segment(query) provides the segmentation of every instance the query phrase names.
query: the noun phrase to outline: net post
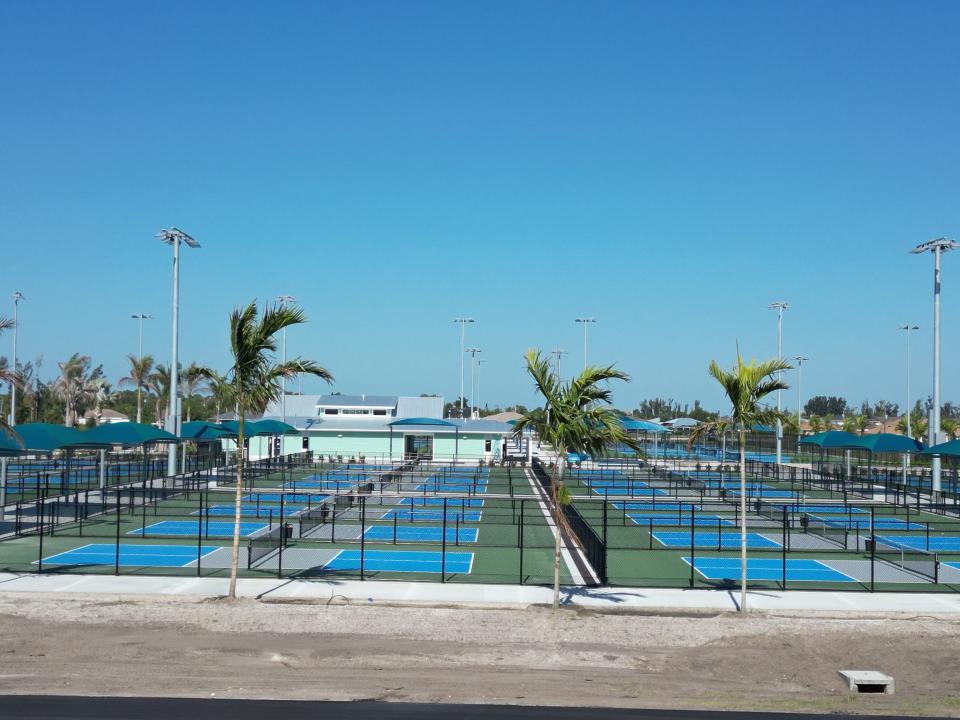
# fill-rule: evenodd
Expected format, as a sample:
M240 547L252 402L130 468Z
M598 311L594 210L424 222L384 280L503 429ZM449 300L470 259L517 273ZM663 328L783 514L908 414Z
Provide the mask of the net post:
M442 538L441 547L441 583L445 583L445 563L447 527L447 514L448 500L444 496L443 501Z
M694 534L696 523L696 506L692 503L690 509L691 531L691 567L689 584L691 588L695 586L695 561L696 557L695 538Z
M116 512L115 541L115 575L119 575L120 520L121 502L121 492L119 487L117 491ZM145 525L141 531L141 536L145 536Z
M782 542L781 546L782 574L782 588L785 592L787 588L787 547L789 539L789 523L788 506L784 505L782 509Z
M520 505L520 515L518 527L519 566L519 581L522 586L524 581L523 566L524 540L523 536L524 524L524 500L521 498Z
M360 577L361 581L365 580L364 562L365 560L365 532L366 528L365 505L365 496L360 496L360 503L361 525L360 550Z
M198 503L201 514L198 520L197 545L197 576L200 577L201 573L202 536L199 523L203 521L204 501L204 495L203 491L199 491Z

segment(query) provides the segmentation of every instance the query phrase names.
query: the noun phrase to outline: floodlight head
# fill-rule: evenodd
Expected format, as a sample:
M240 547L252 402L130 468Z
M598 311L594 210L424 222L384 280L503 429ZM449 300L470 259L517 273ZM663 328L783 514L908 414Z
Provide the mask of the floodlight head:
M905 331L918 330L920 326L914 325L906 324L901 326L900 326L896 329Z
M939 238L922 243L911 250L911 254L920 254L927 251L935 252L939 251L944 252L960 247L959 244L945 237Z
M148 314L143 313L140 313L136 314L132 314L130 317L133 319L143 320L146 319L152 319L152 316Z
M804 356L795 356L794 359L799 363L809 360L809 358Z
M296 299L293 295L281 295L276 298L277 302L282 304L291 303L295 303Z
M474 319L470 318L456 318L452 321L455 323L471 323L475 322Z
M12 294L13 300L14 298L15 303L17 303L21 300L25 299L25 297L20 291L16 291Z
M787 302L781 301L771 303L768 307L770 309L784 310L790 308L790 306Z
M168 245L172 245L176 242L182 242L192 248L199 248L200 244L193 238L186 233L175 227L163 229L156 235L160 240Z
M475 354L483 351L479 348L467 348L463 351L466 353L474 354L475 356Z
M577 318L576 317L575 322L580 323L596 323L596 319L594 318Z

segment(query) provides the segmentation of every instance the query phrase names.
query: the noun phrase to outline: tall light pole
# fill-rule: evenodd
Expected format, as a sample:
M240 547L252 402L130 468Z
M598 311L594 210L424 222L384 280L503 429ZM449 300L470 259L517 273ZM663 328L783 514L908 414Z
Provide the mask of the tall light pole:
M18 313L18 303L26 297L19 291L15 291L12 296L14 301L14 316L13 320L14 324L12 362L12 370L15 375L17 371L17 348L19 324ZM10 426L16 425L16 383L10 382L11 396L11 407L9 421Z
M777 334L778 360L782 360L782 328L783 310L791 308L787 302L780 301L769 304L769 309L777 310L778 315ZM782 437L783 433L782 422L778 419L776 425L776 461L779 466L782 462ZM778 413L782 408L782 390L777 390L777 407ZM781 377L783 371L778 371L778 381Z
M795 356L794 359L798 364L797 397L798 398L797 415L797 425L798 429L797 438L798 440L797 451L799 454L799 444L802 434L802 399L801 395L802 373L803 362L804 362L810 359L804 356Z
M465 353L471 354L471 417L475 413L476 409L475 389L474 378L476 359L476 354L483 351L479 348L466 348Z
M177 404L178 388L178 334L179 312L179 251L181 242L192 248L199 248L200 244L190 236L177 228L172 227L161 231L156 235L161 241L173 247L173 289L172 312L172 341L170 375L170 386L169 405L166 430L174 434L178 434L177 422L178 414ZM169 443L167 473L171 476L176 475L177 469L177 443Z
M943 441L941 430L940 385L940 304L941 282L941 255L945 252L960 247L958 243L943 237L916 246L911 252L916 255L929 251L934 254L934 291L933 388L933 402L932 415L928 435L930 444L935 445ZM938 494L941 490L941 462L939 456L931 456L932 491Z
M464 414L464 358L465 348L464 344L465 338L465 325L468 323L475 323L473 318L459 317L454 319L453 323L459 323L461 328L460 339L460 417L463 418Z
M481 391L480 393L481 379L481 367L486 361L482 359L477 359L477 383L476 387L477 403L477 408L481 407L480 406L480 399ZM478 410L478 418L479 416L479 408Z
M281 378L282 387L281 402L281 407L282 421L286 424L286 412L285 403L286 399L285 378ZM275 298L281 307L289 303L296 303L296 298L290 295L282 295ZM284 326L282 336L282 362L286 363L286 328Z
M143 332L143 321L147 319L152 319L152 315L142 313L132 314L130 317L137 320L139 325L138 332L138 363L142 365L143 354L142 350ZM137 390L137 406L138 408L137 423L142 423L142 418L141 412L142 410L142 384L138 381Z
M908 323L897 328L897 329L905 332L906 345L906 433L908 438L912 438L911 419L911 368L910 345L910 335L911 331L919 330L919 326ZM909 453L905 453L903 460L904 478L906 475L906 469L909 465L910 461Z
M584 369L587 369L588 355L588 325L592 323L596 323L596 318L576 318L574 322L582 324L584 333Z
M556 356L557 376L558 383L562 381L561 374L561 356L564 354L568 354L567 351L563 350L558 347L550 353Z

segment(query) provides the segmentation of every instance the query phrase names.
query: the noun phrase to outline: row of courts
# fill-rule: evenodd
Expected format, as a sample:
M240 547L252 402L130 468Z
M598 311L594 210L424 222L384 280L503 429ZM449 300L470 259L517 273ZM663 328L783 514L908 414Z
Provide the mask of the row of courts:
M663 472L634 462L570 472L575 508L603 546L603 580L610 584L686 587L732 587L739 577L740 526L746 521L750 581L761 587L952 591L960 587L960 522L943 514L850 497L812 483L750 476L747 517L740 517L739 478L718 472ZM552 580L553 528L542 503L542 484L520 468L409 463L401 465L323 464L252 474L241 491L242 574L246 576L353 577L508 583L548 583ZM82 505L60 500L20 519L23 531L0 543L0 568L20 572L111 572L141 574L222 575L229 568L235 493L225 476L198 488L158 488L145 484L105 492ZM589 580L588 567L563 567L563 582ZM585 540L575 532L570 542L583 545Z

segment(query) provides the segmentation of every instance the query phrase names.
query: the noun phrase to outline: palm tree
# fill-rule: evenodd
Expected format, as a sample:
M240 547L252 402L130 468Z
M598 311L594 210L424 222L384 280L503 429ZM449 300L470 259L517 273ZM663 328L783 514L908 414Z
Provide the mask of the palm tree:
M136 355L131 354L127 356L130 366L129 375L119 380L120 385L135 385L137 390L137 406L136 423L142 423L142 392L148 385L149 379L153 371L154 357L148 354L139 359Z
M818 415L814 414L808 418L808 422L811 432L815 434L820 432L824 430L824 420Z
M8 368L4 363L4 367L0 367L0 383L7 383L11 388L14 386L20 387L20 378L15 368ZM0 332L13 328L15 324L13 320L6 318L0 317ZM0 430L10 430L5 413L0 413ZM13 437L17 437L15 433Z
M941 419L941 429L947 436L951 440L956 439L960 430L960 423L954 418L946 417Z
M75 425L77 413L86 400L94 396L96 389L94 382L103 377L102 365L92 370L90 368L91 361L90 357L74 353L67 361L58 363L61 375L54 383L54 392L65 404L65 425L71 427Z
M332 383L333 375L311 359L296 358L280 363L275 362L276 344L274 336L286 327L307 322L306 315L300 308L288 305L274 305L267 308L258 316L256 301L252 301L247 307L233 310L230 321L230 340L233 365L227 372L238 423L237 434L237 470L234 526L230 579L228 596L235 599L240 543L240 528L243 491L244 433L244 418L246 413L262 414L269 403L280 398L282 391L282 380L293 378L299 373L313 375Z
M180 391L183 398L187 411L187 422L191 422L191 412L190 401L199 391L203 389L208 382L211 374L211 370L205 367L199 366L193 361L180 375Z
M216 412L216 422L219 423L221 419L221 412L223 407L231 406L233 402L232 387L226 377L210 369L207 378L208 386L214 399Z
M562 508L571 501L564 481L563 472L569 452L586 453L596 458L607 449L622 444L639 452L641 446L624 428L619 416L610 405L612 394L606 383L612 380L629 381L629 376L611 366L586 368L567 384L562 384L552 368L551 362L538 351L530 350L525 356L528 374L533 378L536 389L544 397L544 408L526 412L514 425L514 436L521 439L528 428L534 430L542 441L552 446L558 455L551 475L551 505L555 521L554 587L553 608L559 608L560 565L561 561L561 535L567 524Z
M95 422L99 426L102 416L102 406L113 398L112 388L110 383L102 376L91 381L90 390L94 405Z
M156 415L155 420L161 426L165 423L166 411L169 400L170 387L171 381L171 375L169 367L161 364L158 364L150 375L146 378L146 387L154 394L155 398Z
M921 440L926 436L928 424L927 419L920 408L916 407L910 413L910 430L914 439ZM906 415L899 420L897 426L898 430L906 436L907 430Z
M868 416L864 414L858 414L853 419L852 425L855 431L861 436L863 435L869 425L870 420Z
M790 387L777 377L781 371L792 369L788 362L778 359L763 362L751 361L745 364L738 350L736 363L730 371L722 369L715 360L710 362L709 373L723 388L732 406L731 417L738 435L740 488L741 550L741 589L740 612L746 612L747 570L747 498L745 453L747 432L756 425L773 426L787 421L786 413L766 406L762 401L772 393ZM691 433L691 443L704 434L712 431L715 423L701 423Z

